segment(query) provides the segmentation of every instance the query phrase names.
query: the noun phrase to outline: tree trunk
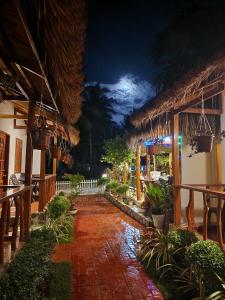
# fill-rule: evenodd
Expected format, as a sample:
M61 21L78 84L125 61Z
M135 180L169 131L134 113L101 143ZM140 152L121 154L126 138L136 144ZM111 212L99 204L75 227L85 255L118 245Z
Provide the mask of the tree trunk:
M117 180L117 166L115 162L113 165L113 174L114 180Z

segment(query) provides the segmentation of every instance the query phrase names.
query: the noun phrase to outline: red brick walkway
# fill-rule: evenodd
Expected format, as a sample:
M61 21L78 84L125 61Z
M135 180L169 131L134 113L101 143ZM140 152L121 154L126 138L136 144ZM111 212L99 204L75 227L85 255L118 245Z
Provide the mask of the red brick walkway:
M133 299L137 300L146 299L162 300L163 298L159 291L145 273L141 265L137 260L135 253L135 249L143 227L111 204L104 197L91 197L80 199L77 203L78 213L75 219L74 242L68 245L61 245L57 246L53 259L54 261L65 260L71 260L73 268L73 300L128 300Z

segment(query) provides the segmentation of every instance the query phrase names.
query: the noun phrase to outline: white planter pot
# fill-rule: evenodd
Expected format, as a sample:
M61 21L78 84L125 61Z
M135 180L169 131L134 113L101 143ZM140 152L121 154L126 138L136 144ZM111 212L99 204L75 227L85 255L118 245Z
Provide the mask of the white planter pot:
M152 214L153 223L156 228L161 229L162 229L164 224L165 216L164 214L156 215Z

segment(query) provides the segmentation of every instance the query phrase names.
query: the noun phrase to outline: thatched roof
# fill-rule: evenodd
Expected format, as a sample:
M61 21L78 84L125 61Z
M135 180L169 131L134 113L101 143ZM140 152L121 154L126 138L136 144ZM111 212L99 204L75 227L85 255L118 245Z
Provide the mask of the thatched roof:
M225 53L221 53L214 56L211 60L204 64L200 65L194 69L190 70L178 81L174 83L172 87L166 90L151 100L142 108L133 115L131 119L131 123L137 128L145 125L151 121L164 114L169 112L176 111L181 111L183 107L189 106L193 105L193 100L197 99L201 100L202 94L204 99L211 97L208 95L215 95L219 93L223 90L223 84L225 73Z
M54 107L55 101L61 114L68 123L73 124L77 121L81 113L81 107L84 76L82 72L83 66L83 57L85 41L86 19L86 15L85 0L53 0L44 1L40 0L9 0L5 1L1 1L0 20L0 69L15 79L20 88L4 90L6 96L19 97L28 95L28 98L35 97L39 102L43 94L43 102L50 106Z

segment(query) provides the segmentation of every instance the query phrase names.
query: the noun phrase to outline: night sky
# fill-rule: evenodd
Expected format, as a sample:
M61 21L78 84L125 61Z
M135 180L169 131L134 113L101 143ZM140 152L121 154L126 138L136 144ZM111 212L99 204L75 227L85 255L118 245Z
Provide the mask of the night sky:
M151 62L150 51L153 39L156 33L165 26L172 13L171 5L170 1L147 0L131 1L100 1L92 0L88 2L88 22L87 39L86 62L86 79L88 83L98 82L103 83L105 87L109 87L112 93L108 95L118 100L121 104L116 109L116 120L120 121L124 118L121 117L124 112L131 112L133 108L140 107L150 98L154 95L154 89L150 84L155 72L154 68Z

